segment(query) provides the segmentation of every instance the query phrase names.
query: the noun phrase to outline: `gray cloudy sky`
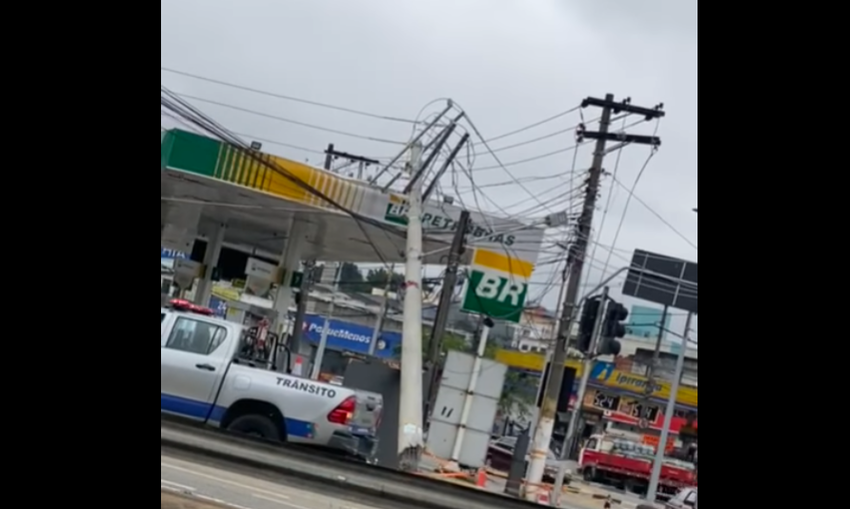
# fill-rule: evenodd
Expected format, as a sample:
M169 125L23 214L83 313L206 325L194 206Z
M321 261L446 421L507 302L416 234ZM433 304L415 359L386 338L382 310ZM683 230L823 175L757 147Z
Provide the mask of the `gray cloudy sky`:
M429 101L447 96L458 102L487 139L502 135L572 108L589 96L603 97L607 91L646 107L664 102L668 116L659 126L664 145L648 166L635 194L694 244L697 239L696 217L690 210L697 205L697 52L696 1L658 0L637 2L626 0L569 1L557 0L357 0L161 0L161 66L286 95L399 117L414 118ZM160 82L175 91L338 130L403 141L410 137L410 126L352 115L232 89L162 72ZM524 164L509 164L574 146L574 134L567 133L515 148L509 147L575 126L581 120L577 112L536 128L492 143L499 157L539 200L549 203L568 189L573 154L568 152ZM339 150L375 157L394 156L396 146L313 130L209 104L196 104L231 130L319 151L332 141ZM696 261L697 251L639 202L632 201L609 270L625 265L631 249L642 248ZM490 199L504 206L527 202L510 210L520 211L537 205L501 168L475 172L477 185L506 184L482 190ZM629 193L607 177L595 228L598 236L609 195L614 192L599 243L611 246ZM617 178L630 188L647 158L650 149L636 145L623 151ZM321 155L267 143L264 148L287 158L321 164ZM604 248L597 248L591 280L598 280L609 254ZM498 164L481 148L473 167L488 168ZM586 170L591 160L591 148L583 148L578 155L579 170ZM550 266L537 275L539 289L553 271ZM655 124L634 127L630 132L652 134ZM616 154L606 161L609 172L616 166ZM163 116L160 124L168 128L176 124ZM462 182L457 192L469 192L469 182ZM553 307L556 296L553 292L545 301ZM595 118L599 112L588 109L587 120Z

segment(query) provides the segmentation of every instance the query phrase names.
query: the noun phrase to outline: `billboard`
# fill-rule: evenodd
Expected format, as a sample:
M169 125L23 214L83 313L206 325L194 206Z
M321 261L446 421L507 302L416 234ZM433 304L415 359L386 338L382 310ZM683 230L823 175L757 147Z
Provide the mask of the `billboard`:
M656 341L659 334L659 329L658 324L663 323L664 328L671 329L672 316L669 313L665 320L663 310L655 308L643 306L633 306L631 310L629 322L626 326L628 336L655 341ZM666 339L667 333L662 336Z
M373 328L336 320L330 320L328 334L328 348L332 350L349 352L361 354L368 354L372 337L374 332ZM384 332L379 339L375 355L380 358L395 358L402 341L401 334L390 332ZM320 316L308 315L304 320L303 337L312 343L318 345L323 334L325 318Z
M623 291L624 295L698 315L698 265L692 262L636 249Z

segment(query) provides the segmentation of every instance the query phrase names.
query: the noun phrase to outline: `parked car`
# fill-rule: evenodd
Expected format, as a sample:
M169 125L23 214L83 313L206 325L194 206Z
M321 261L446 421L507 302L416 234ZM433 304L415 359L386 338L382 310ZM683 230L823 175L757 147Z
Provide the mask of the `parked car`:
M508 473L510 472L516 447L517 441L516 437L504 437L490 443L487 458L487 466L497 471ZM550 483L554 483L559 473L559 468L561 463L554 452L550 450L547 459L547 465L544 477L544 481ZM569 484L571 480L571 476L568 472L564 477L565 484ZM526 471L528 468L530 457L526 456Z
M682 490L665 505L665 509L698 509L698 488L687 488Z

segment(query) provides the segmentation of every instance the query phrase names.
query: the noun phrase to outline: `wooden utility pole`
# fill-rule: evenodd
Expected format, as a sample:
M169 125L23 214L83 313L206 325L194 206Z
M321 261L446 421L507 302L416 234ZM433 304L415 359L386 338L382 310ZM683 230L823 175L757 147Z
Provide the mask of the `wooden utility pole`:
M662 105L652 109L632 106L630 98L621 103L615 103L613 94L608 94L605 99L588 98L581 105L585 108L592 106L603 108L599 132L586 131L586 126L581 126L578 133L579 141L590 139L597 141L587 186L582 214L578 222L575 243L570 247L568 256L569 270L564 293L564 306L550 372L531 449L531 464L529 470L526 496L529 501L536 502L545 472L557 415L557 410L573 325L581 304L579 297L583 272L591 236L595 210L600 192L608 141L621 142L621 148L631 144L660 145L660 138L610 132L612 116L622 112L645 116L648 120L663 117ZM593 352L588 352L589 357L593 357Z

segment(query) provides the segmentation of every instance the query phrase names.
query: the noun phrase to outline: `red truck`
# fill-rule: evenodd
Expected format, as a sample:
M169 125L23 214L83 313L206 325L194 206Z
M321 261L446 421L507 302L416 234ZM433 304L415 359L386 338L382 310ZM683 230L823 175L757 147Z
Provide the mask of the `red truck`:
M612 485L633 493L644 494L648 491L648 486L652 471L655 449L634 441L609 435L594 435L582 450L579 459L579 472L585 481ZM684 488L696 486L697 482L694 465L681 461L668 459L662 467L661 479L658 492L661 499L669 499Z

